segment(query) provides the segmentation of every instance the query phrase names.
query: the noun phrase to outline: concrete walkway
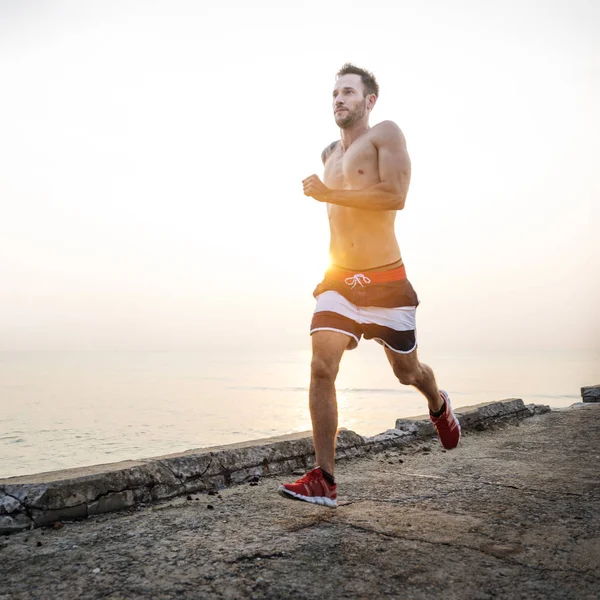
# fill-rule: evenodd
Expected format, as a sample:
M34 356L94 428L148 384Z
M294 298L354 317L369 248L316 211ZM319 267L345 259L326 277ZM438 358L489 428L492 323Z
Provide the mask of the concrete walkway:
M336 511L282 498L275 493L280 479L268 477L224 490L218 495L194 494L127 511L97 515L86 520L16 533L0 538L0 598L112 598L454 598L458 599L511 598L600 598L600 403L535 416L512 425L500 424L481 432L467 432L458 449L446 453L435 440L420 441L410 446L341 462L337 472L341 505Z

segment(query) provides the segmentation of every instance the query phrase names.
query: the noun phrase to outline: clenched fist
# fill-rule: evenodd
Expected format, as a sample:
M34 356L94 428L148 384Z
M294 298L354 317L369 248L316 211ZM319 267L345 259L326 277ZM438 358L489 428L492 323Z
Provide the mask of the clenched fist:
M325 186L317 175L313 174L302 181L304 194L313 198L321 202L326 202L330 190Z

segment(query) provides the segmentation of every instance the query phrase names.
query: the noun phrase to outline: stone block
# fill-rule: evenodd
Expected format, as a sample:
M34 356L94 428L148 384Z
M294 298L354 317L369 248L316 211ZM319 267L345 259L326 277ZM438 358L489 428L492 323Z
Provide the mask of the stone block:
M33 527L34 525L33 521L26 515L22 513L18 513L11 515L0 515L0 534L7 534L16 532Z
M364 437L365 443L372 443L382 442L404 440L413 437L413 432L399 429L400 428L390 429L386 431L371 437Z
M12 497L0 492L0 515L8 514L20 511L23 507L21 503L16 498Z
M366 444L374 451L381 451L389 448L393 448L406 445L415 439L417 428L416 426L409 431L398 429L391 429L374 436L364 438ZM410 429L410 428L405 422L405 426Z
M342 449L347 448L358 447L363 446L365 442L363 437L355 432L350 430L344 429L340 429L338 432L336 447Z
M426 438L435 435L435 428L429 419L422 418L424 419L396 419L395 428L414 438Z
M118 469L118 463L104 472L73 477L69 477L69 470L64 471L65 478L61 479L55 479L44 484L7 484L0 487L0 491L15 497L25 506L42 511L50 511L90 504L105 495L130 489L141 488L149 488L159 484L174 485L181 484L170 471L150 462L123 469Z
M533 416L546 413L551 412L551 408L547 405L530 404L525 406L525 408L527 411L527 416Z
M135 501L133 492L130 490L108 494L91 503L88 507L88 516L123 509L134 505Z
M586 386L581 388L581 394L583 402L600 402L600 385L594 385L592 386Z
M219 472L221 468L215 460L213 453L196 453L173 456L162 457L155 461L169 470L182 482L192 479L202 478L204 476L208 476Z
M8 484L0 485L0 494L16 498L23 506L28 506L39 501L47 492L48 484L26 484L28 483L18 484Z
M455 409L455 413L461 422L461 426L475 426L488 420L493 419L498 419L517 416L520 411L525 411L525 406L522 399L508 399L503 401L482 405L470 410Z
M78 520L87 518L88 514L88 508L86 503L75 507L66 507L53 510L41 510L33 509L31 512L36 527L43 526L61 520Z
M184 484L184 492L181 492L187 494L204 492L211 488L201 479L193 480Z

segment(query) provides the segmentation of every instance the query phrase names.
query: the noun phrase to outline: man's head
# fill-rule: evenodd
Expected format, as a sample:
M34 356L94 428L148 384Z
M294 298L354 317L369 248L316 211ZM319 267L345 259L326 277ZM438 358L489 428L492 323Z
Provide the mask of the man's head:
M375 104L379 93L379 86L373 74L350 63L345 63L336 75L336 81L333 93L333 101L334 117L338 126L343 129L350 127L355 123L361 120L368 121L368 116Z

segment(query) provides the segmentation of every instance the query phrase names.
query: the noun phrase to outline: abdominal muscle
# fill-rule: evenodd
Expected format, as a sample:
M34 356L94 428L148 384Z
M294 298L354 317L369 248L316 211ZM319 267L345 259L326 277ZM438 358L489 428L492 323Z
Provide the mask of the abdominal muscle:
M334 205L328 205L328 210L331 234L330 249L330 260L332 264L353 271L365 270L394 263L401 259L400 249L396 239L394 226L396 211L373 211L350 208Z

